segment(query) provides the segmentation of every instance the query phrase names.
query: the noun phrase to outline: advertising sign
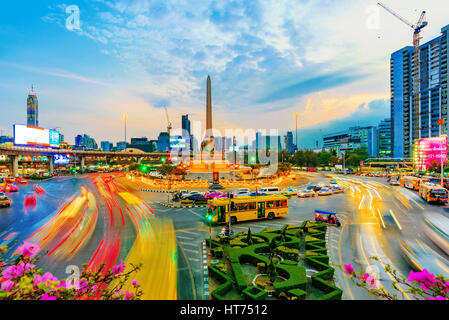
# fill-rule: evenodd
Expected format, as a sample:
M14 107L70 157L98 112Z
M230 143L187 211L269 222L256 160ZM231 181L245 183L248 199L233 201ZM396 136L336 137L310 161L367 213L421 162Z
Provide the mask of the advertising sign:
M185 149L187 148L187 144L186 139L175 137L170 137L170 148L173 149L179 150L181 149Z
M31 145L50 146L50 141L49 130L41 128L21 125L14 125L14 145Z
M70 163L70 160L69 155L65 154L55 154L54 157L54 164L61 165L65 165Z
M420 139L418 145L418 155L417 153L418 168L421 170L426 170L435 162L439 165L441 164L441 160L445 165L447 163L448 143L447 136L440 137Z
M49 144L53 147L59 147L60 143L60 133L57 131L53 130L49 130Z

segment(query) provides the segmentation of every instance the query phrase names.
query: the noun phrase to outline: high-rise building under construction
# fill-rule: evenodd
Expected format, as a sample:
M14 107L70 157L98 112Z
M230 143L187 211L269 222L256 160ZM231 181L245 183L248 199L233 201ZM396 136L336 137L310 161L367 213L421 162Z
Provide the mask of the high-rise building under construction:
M411 158L413 154L413 144L417 139L433 137L448 133L448 112L447 89L448 63L448 41L449 25L441 29L441 35L419 46L419 66L417 70L413 68L413 56L414 48L410 46L402 48L391 55L390 73L391 95L391 108L392 149L394 158ZM413 83L417 78L419 82L419 103L415 103L413 88ZM444 125L439 125L443 123L440 119L444 119Z

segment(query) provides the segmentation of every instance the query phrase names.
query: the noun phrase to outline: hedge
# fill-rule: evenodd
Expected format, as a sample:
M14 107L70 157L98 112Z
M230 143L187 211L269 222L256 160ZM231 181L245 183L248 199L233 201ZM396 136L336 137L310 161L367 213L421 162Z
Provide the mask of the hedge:
M280 294L280 292L287 291L298 288L306 291L307 286L307 282L306 271L305 267L297 265L293 266L293 265L280 264L275 267L279 275L288 279L285 281L275 282L274 287L276 294Z
M250 286L248 287L242 291L244 297L250 300L262 300L266 299L267 295L267 293L266 291L254 286Z

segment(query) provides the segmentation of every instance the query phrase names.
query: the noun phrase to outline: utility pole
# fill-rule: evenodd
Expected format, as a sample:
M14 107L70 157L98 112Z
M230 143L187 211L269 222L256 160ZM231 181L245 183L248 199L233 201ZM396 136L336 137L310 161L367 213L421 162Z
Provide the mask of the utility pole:
M299 150L298 137L298 118L299 114L297 113L294 114L296 121L296 149Z
M128 115L124 114L123 113L124 125L124 129L125 129L124 133L125 143L127 142L127 121Z
M235 140L235 136L233 136L233 150L234 156L233 175L233 191L232 195L234 198L235 192L235 181L236 177L235 173L236 165L236 151L235 149L236 145ZM229 236L231 236L231 214L231 198L230 196L229 205Z

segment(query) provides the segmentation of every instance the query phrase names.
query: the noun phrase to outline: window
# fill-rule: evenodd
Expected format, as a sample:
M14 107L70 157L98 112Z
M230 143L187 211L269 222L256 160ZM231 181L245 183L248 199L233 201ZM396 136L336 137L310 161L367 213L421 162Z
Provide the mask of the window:
M249 210L255 210L256 208L256 202L253 202L249 203Z
M267 201L266 203L266 207L269 208L274 208L274 201Z
M282 200L281 203L281 207L287 207L287 201L286 200Z
M275 202L275 207L280 207L280 202L281 201L277 200Z

